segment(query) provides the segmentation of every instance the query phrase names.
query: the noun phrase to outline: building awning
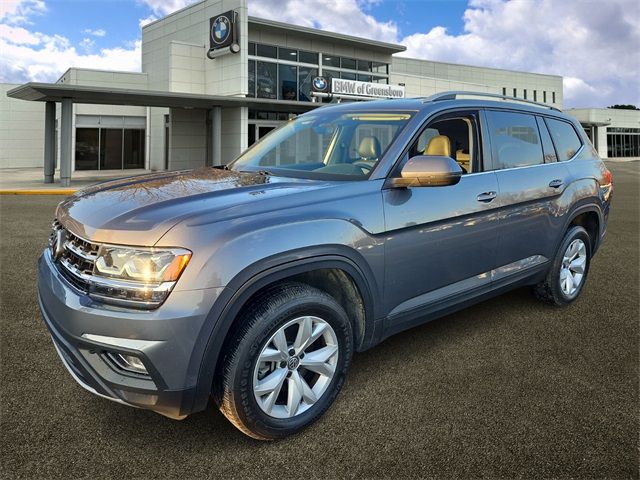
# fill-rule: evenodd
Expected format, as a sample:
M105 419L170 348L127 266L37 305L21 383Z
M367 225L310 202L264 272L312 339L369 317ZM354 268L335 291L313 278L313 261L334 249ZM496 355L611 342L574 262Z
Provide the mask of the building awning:
M342 33L301 26L257 17L249 16L248 19L249 24L253 24L272 29L281 35L283 30L288 31L299 37L306 37L310 40L316 40L323 38L330 42L339 42L348 44L353 47L372 49L389 55L406 51L406 47L403 45L391 43L359 37Z
M601 127L611 125L611 122L607 122L587 121L583 121L579 120L580 124L585 127Z
M150 90L116 88L78 85L41 83L29 82L6 92L8 97L30 101L50 102L60 102L64 99L70 99L75 103L89 104L122 105L195 109L208 109L215 106L224 107L248 107L253 109L295 113L303 113L322 105L319 103L249 98L245 97L221 96Z

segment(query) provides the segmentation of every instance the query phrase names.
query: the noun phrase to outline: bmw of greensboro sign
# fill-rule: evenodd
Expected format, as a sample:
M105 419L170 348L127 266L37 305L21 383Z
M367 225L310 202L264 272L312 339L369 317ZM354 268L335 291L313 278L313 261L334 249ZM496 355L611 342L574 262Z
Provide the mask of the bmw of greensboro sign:
M391 85L339 79L333 78L331 93L336 94L352 95L372 97L383 98L405 98L405 90L404 86L396 85Z

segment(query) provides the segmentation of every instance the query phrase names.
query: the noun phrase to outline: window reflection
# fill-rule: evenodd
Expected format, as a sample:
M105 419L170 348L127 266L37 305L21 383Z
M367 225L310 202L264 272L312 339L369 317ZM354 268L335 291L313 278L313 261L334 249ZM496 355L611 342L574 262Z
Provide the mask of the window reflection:
M488 111L487 115L495 157L497 161L497 168L502 169L535 165L544 163L542 146L539 137L535 117L531 115L507 112Z
M297 100L297 67L288 65L281 64L278 68L279 72L279 82L278 99L291 101L293 100Z
M312 81L318 74L318 70L315 68L304 67L300 66L298 73L298 85L299 101L311 101L312 99L311 90L312 92Z
M76 128L76 139L75 166L76 170L92 170L98 168L99 136L99 128Z
M252 97L256 97L256 62L252 60L249 60L248 69L248 96Z
M264 98L273 99L277 98L276 92L277 80L277 64L273 63L258 61L256 68L256 90L258 98Z
M311 80L318 75L318 69L302 65L307 64L317 65L320 57L323 67L323 75L331 83L331 78L338 78L388 84L388 64L374 61L344 57L327 53L320 54L315 52L249 42L249 55L273 60L260 60L250 59L248 66L248 96L252 97L288 100L311 101ZM283 62L296 62L299 66L289 65ZM367 73L357 74L358 71ZM379 75L370 75L375 72Z

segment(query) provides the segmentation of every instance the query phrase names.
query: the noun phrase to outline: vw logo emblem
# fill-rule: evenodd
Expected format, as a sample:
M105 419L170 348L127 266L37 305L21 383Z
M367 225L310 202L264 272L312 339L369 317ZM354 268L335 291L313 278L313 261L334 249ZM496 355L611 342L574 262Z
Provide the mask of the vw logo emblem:
M313 80L313 88L317 91L321 91L321 92L326 90L328 86L328 84L325 78L323 77L315 77Z
M214 43L221 44L225 42L228 38L230 34L231 30L230 20L226 16L222 15L214 20L211 31L211 37Z
M66 239L66 231L63 229L61 229L56 232L53 247L53 259L58 260L64 252Z
M288 359L287 366L289 370L294 370L298 367L300 362L298 358L299 357L291 357Z

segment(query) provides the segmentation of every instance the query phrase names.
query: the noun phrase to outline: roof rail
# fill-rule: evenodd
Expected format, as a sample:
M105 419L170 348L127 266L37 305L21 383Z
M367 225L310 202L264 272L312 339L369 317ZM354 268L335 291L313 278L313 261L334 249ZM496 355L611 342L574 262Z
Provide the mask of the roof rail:
M524 99L499 94L467 91L444 91L446 92L437 93L425 98L423 102L429 102L447 100L454 100L459 96L463 96L484 97L500 99L515 102L530 104L540 107L558 111L561 112L559 108L551 106L546 104Z

